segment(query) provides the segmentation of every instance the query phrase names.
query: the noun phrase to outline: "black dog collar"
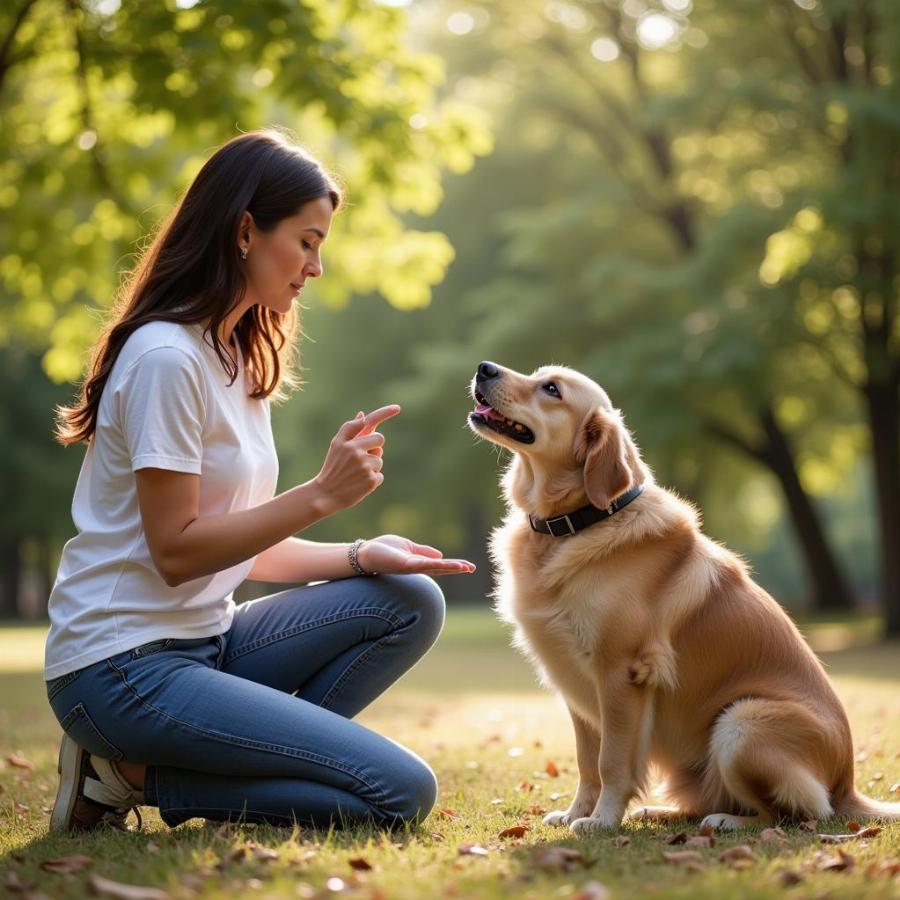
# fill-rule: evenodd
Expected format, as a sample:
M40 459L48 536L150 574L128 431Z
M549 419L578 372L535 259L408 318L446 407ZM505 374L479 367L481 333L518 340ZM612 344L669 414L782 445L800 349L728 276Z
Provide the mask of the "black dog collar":
M572 535L595 523L608 518L626 506L639 496L644 490L644 485L636 485L611 503L607 508L603 509L590 504L582 507L570 513L546 519L541 519L529 514L528 519L533 530L540 533L547 534L557 538Z

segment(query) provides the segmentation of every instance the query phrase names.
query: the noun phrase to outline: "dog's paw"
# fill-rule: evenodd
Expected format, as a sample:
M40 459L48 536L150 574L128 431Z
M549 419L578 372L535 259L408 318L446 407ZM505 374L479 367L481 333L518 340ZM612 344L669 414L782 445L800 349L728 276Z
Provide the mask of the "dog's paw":
M604 831L618 828L620 824L620 820L615 818L592 815L586 817L578 818L571 822L570 829L577 834L588 834L598 831Z
M543 823L549 825L557 826L568 825L572 818L570 810L558 810L547 813L543 818Z
M629 813L628 818L634 820L645 822L667 823L684 817L684 813L679 808L670 806L642 806L635 809Z
M718 813L705 816L700 825L701 828L706 827L722 831L731 831L753 826L759 824L759 817L755 816L740 816L721 813Z

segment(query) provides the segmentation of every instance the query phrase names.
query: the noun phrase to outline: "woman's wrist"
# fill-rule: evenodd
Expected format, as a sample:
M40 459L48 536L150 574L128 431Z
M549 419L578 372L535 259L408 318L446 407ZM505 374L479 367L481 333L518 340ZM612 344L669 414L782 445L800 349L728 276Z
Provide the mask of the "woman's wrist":
M359 551L365 543L365 539L360 538L348 545L347 552L347 557L351 568L356 575L363 576L370 576L376 573L368 571L364 568L359 559Z

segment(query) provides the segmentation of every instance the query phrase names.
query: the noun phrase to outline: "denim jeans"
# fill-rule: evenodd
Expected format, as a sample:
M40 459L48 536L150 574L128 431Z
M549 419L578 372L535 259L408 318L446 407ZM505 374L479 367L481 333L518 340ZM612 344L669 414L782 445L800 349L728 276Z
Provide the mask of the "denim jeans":
M238 606L230 629L222 635L203 639L153 641L47 683L48 699L64 731L87 751L108 759L147 764L144 792L146 804L158 806L163 820L171 827L195 817L326 827L369 823L388 828L423 819L436 802L437 784L434 773L420 757L398 743L351 720L423 656L436 639L444 622L444 598L435 582L423 575L384 575L296 587Z

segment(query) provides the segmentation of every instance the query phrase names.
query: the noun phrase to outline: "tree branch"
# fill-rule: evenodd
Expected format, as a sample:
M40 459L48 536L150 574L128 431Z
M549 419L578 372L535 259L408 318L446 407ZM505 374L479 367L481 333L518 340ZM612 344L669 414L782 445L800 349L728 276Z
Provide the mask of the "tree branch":
M87 75L86 55L78 18L80 11L78 0L65 0L71 15L75 48L77 56L77 77L82 94L81 118L84 128L97 135L96 141L89 151L96 178L100 184L121 209L136 217L137 213L119 192L112 179L99 138L99 133L95 125Z
M0 44L0 90L2 90L5 77L7 73L15 64L32 55L30 52L13 57L11 53L17 32L23 23L31 8L38 0L25 0L16 13L9 29Z

